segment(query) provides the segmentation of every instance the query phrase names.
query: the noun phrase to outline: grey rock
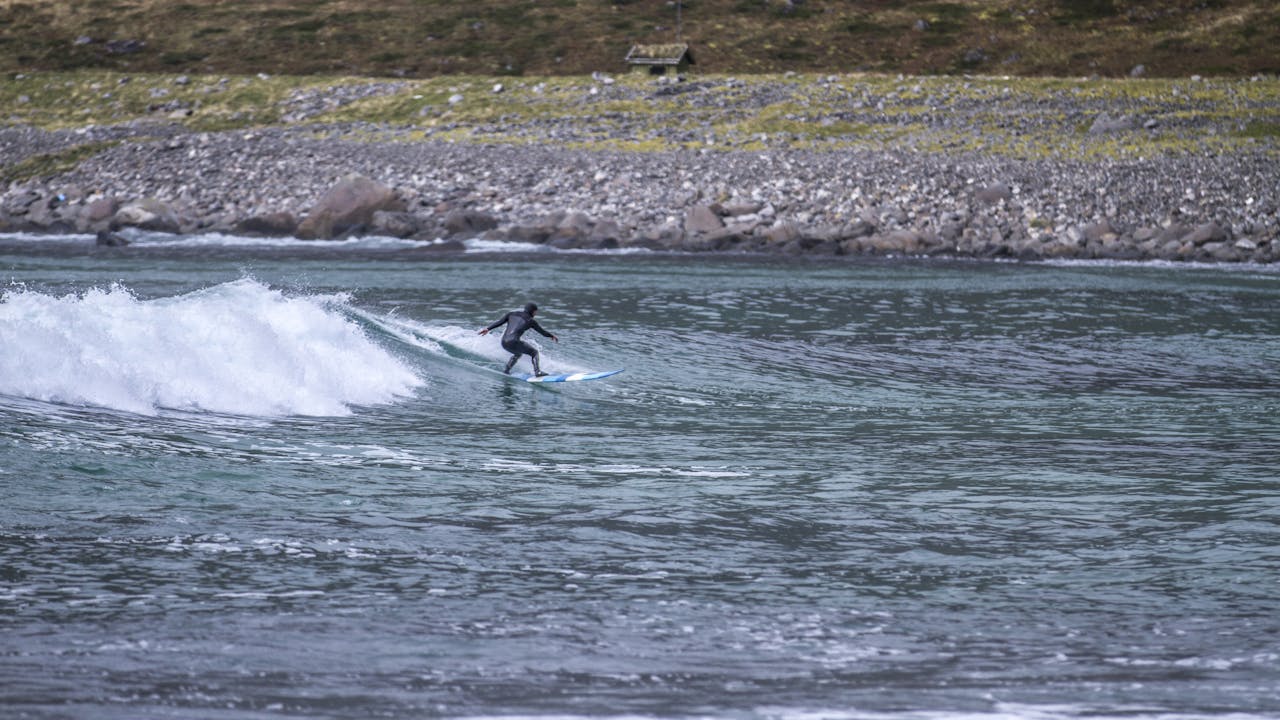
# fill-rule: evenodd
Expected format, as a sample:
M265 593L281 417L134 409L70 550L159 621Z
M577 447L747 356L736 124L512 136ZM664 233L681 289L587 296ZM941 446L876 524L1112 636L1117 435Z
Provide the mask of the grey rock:
M456 235L471 236L478 235L482 232L496 228L499 224L497 218L487 213L475 210L469 210L457 209L447 213L442 223L443 230L450 236Z
M1082 235L1086 243L1095 244L1101 244L1107 242L1112 242L1116 240L1118 236L1115 230L1112 226L1109 221L1105 220L1087 225L1082 228Z
M143 51L147 44L143 41L134 39L111 40L105 43L105 48L108 54L132 54Z
M1006 183L1000 182L996 182L982 188L975 193L975 198L984 203L993 204L1003 200L1009 200L1013 198L1013 194L1012 190Z
M375 234L399 238L407 238L418 234L423 228L417 217L413 213L382 210L374 211L370 224L370 231Z
M708 233L724 228L724 223L720 216L708 205L694 205L688 209L686 216L685 227L686 232L693 234Z
M96 233L96 239L95 244L99 246L114 247L122 247L130 244L129 240L117 233L106 230L101 230Z
M84 208L82 212L82 218L88 227L99 229L104 229L120 207L120 202L114 197L107 196L90 201Z
M298 237L306 239L330 239L368 225L372 221L373 213L380 210L404 211L404 203L391 188L358 174L350 174L329 190L311 210L298 227Z
M565 215L556 226L548 242L553 243L558 240L571 241L574 247L589 236L594 223L585 213L573 212Z
M1190 244L1197 247L1211 243L1219 243L1224 242L1229 239L1229 233L1223 228L1215 223L1206 223L1196 227L1195 229L1180 238L1181 242Z
M599 249L619 247L624 235L622 229L616 221L606 220L595 224L591 231L588 239L590 247Z
M3 205L3 209L4 213L12 217L28 214L29 210L43 199L42 193L31 189L25 189L20 191L6 200Z
M236 223L234 228L237 233L254 236L282 237L294 235L298 229L298 222L291 212L281 212L251 216Z
M146 198L125 204L117 211L110 222L114 227L134 227L144 230L176 234L182 231L182 224L177 213L167 202L154 198Z
M1139 125L1137 121L1132 117L1127 115L1114 117L1105 112L1099 114L1091 125L1089 130L1089 134L1094 135L1127 131L1136 129Z
M764 231L763 236L768 243L777 244L784 244L801 239L801 232L799 227L795 223L789 222L781 222Z

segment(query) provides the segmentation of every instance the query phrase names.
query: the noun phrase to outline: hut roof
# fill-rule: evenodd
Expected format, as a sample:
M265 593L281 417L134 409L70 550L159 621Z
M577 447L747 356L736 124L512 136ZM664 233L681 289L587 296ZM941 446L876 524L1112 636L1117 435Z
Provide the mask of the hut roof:
M654 44L650 45L633 45L626 58L627 62L632 64L655 65L676 65L686 61L690 64L696 64L687 44Z

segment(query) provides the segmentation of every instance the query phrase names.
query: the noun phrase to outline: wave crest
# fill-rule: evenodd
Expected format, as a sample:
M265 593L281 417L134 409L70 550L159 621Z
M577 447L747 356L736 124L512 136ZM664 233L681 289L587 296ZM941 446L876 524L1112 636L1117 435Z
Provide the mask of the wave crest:
M0 295L0 394L61 403L98 406L147 415L165 409L261 416L349 414L352 406L389 403L412 392L423 381L402 362L369 339L342 311L348 299L340 296L289 297L249 278L178 296L142 301L121 285L58 297L20 288Z

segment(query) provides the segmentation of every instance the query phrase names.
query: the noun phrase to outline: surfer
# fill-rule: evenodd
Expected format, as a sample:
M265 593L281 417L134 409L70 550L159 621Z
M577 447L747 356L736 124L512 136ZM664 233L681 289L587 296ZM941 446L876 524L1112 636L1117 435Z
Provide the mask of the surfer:
M548 373L540 371L538 351L531 345L521 340L521 336L530 328L558 343L558 338L546 330L533 318L538 309L536 304L530 303L524 306L523 310L512 311L478 332L482 336L503 325L507 325L500 343L504 349L512 354L504 369L503 373L509 373L522 354L530 356L533 365L535 376L544 376Z

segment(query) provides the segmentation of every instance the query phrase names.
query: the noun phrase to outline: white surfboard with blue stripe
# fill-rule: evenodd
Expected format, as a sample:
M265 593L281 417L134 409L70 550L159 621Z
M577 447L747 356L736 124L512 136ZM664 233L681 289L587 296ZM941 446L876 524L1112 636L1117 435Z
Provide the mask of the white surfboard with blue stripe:
M580 381L600 379L614 375L623 371L623 369L616 369L607 371L552 374L537 376L530 374L513 374L512 377L535 383L555 383Z

